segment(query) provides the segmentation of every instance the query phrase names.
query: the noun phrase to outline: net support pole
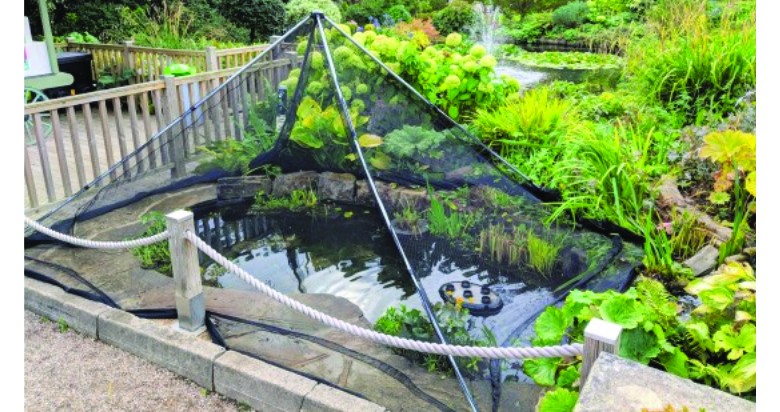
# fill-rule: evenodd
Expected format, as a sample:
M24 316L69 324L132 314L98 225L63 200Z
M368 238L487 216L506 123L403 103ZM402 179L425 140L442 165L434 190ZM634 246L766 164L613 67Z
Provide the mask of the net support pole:
M620 345L620 337L623 329L620 325L602 320L597 318L593 318L586 327L584 333L583 362L581 370L581 387L584 385L594 364L602 352L605 352L617 355Z
M185 331L200 334L205 328L205 301L201 281L197 248L183 236L187 230L195 232L193 212L178 210L166 215L168 232L170 236L168 241L172 264L178 324L179 328Z

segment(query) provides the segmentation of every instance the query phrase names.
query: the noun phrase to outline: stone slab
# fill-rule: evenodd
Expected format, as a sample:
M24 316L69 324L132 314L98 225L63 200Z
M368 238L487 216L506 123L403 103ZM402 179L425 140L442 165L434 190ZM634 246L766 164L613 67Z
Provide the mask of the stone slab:
M693 272L695 276L701 276L707 274L717 266L717 262L719 255L718 249L711 245L707 245L683 263L684 265L690 268Z
M346 173L323 172L319 175L318 186L318 198L321 200L327 200L350 203L354 201L355 193L355 185L356 179L352 174Z
M63 321L76 331L94 338L98 337L98 320L99 315L111 309L109 306L69 294L56 286L25 277L24 301L25 308L39 315L44 316L54 321Z
M602 353L594 364L588 380L582 389L574 412L615 412L638 411L644 408L651 410L663 410L668 404L677 410L687 407L689 411L698 411L702 408L708 412L717 412L756 411L756 404L721 391L647 366L606 353Z
M326 385L318 384L313 390L306 395L300 409L303 412L315 411L330 412L350 411L373 412L383 412L387 409L367 400L356 397Z
M278 197L287 196L295 190L300 190L309 189L316 190L317 185L319 178L319 174L313 171L303 171L299 172L284 174L279 176L274 179L272 193L274 197Z
M233 200L254 198L257 193L261 191L266 194L270 193L272 189L272 182L270 178L266 176L242 176L238 177L228 177L218 179L216 188L218 200Z
M214 379L215 391L226 396L248 404L253 408L260 411L296 411L300 410L305 398L318 384L312 380L234 351L228 351L214 362Z
M194 336L184 334L176 331L171 327L161 325L149 320L141 319L121 310L112 309L98 316L98 333L99 339L164 367L181 376L188 378L206 389L213 390L213 362L220 355L225 352L224 348Z

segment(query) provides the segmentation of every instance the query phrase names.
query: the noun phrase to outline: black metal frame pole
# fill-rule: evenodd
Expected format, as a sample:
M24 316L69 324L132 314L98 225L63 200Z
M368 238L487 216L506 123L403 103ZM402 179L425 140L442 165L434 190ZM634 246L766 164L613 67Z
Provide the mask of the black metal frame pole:
M323 45L325 55L331 74L332 81L336 91L342 115L349 131L352 143L361 163L363 169L366 174L366 179L371 189L386 225L413 281L421 298L423 307L431 321L435 332L440 342L446 344L446 339L435 317L429 300L423 286L419 281L405 253L398 237L392 226L391 221L377 190L366 161L357 139L357 134L351 120L348 106L343 97L335 68L329 48L322 23L322 18L328 18L321 12L313 12L312 17L316 19L318 29ZM447 355L449 360L453 367L456 377L465 397L473 411L478 412L476 403L468 388L453 356ZM349 36L343 33L348 39Z

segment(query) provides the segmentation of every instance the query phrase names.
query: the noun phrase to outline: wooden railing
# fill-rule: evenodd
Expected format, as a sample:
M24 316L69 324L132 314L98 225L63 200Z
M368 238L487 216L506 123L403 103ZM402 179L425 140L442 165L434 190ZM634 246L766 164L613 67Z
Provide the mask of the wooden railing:
M126 41L122 44L102 44L69 42L57 46L60 51L77 51L91 53L93 57L93 69L96 76L106 70L115 75L121 74L123 70L130 69L135 73L134 83L138 83L160 79L165 67L173 63L183 63L193 66L200 72L242 67L261 52L266 49L267 45L255 45L230 49L217 49L213 47L208 47L203 50L186 50L143 47L135 46L132 41ZM217 56L217 60L210 57Z
M24 115L30 127L27 131L24 159L24 168L26 191L26 209L63 200L99 176L118 161L146 143L150 138L235 73L234 67L176 78L168 76L150 82L25 105ZM196 146L227 138L240 139L246 120L245 107L251 102L264 97L263 80L267 79L275 89L298 62L291 54L287 57L254 65L242 75L241 87L235 90L218 92L214 102L220 101L218 110L211 110L196 121L185 118L182 123L190 126L185 130L182 151L176 152L171 147L154 147L150 144L141 164L133 165L141 169L154 169L164 167L176 169L178 162L196 152ZM112 174L111 181L118 177Z

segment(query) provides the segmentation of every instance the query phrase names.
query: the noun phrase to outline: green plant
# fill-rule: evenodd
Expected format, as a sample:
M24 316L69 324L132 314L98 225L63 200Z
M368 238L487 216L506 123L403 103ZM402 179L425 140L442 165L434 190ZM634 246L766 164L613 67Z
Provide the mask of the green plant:
M60 333L64 333L68 331L70 328L69 324L62 318L59 318L57 323L58 325L58 330Z
M631 43L627 50L627 68L639 88L654 100L684 113L687 120L701 122L709 112L719 117L733 110L735 102L748 91L756 87L756 45L755 8L746 19L734 19L728 12L711 25L707 20L705 2L679 1L660 1L650 15L649 24L654 34Z
M196 170L201 172L217 168L233 173L248 174L253 171L249 168L251 162L259 155L267 151L273 146L275 137L270 129L254 110L248 110L249 125L244 130L244 137L241 141L230 138L216 141L210 145L197 147L199 151L204 153L206 157L200 161Z
M575 1L562 6L555 10L552 15L552 21L554 25L565 27L575 27L580 25L585 22L589 11L588 6L585 2Z
M550 239L545 239L536 235L532 230L529 230L526 239L527 244L528 264L534 269L545 277L551 276L558 254L562 247L562 239L554 237Z
M727 201L732 199L728 196L728 189L733 189L733 214L732 233L728 241L723 243L719 251L719 263L723 263L725 258L741 251L744 246L746 233L749 229L747 222L754 207L756 191L755 181L756 177L756 135L737 131L728 130L726 131L709 133L704 139L705 144L700 151L700 157L713 160L721 166L721 170L717 172L714 186L715 192L710 196L711 202L719 195Z
M428 225L429 229L432 234L446 237L450 239L460 239L467 234L467 230L474 225L476 219L476 215L467 213L463 214L451 208L449 212L446 211L444 205L437 197L429 187L430 207L427 214Z
M508 35L512 38L517 41L531 42L538 39L553 26L552 13L532 13L524 16L521 21L513 23L508 30Z
M255 197L255 202L253 206L253 210L270 210L285 209L293 211L297 211L305 209L311 209L317 206L318 202L316 191L309 189L295 189L287 196L283 196L277 197L273 196L269 196L261 191Z
M578 399L578 393L564 388L558 388L545 393L543 397L540 399L538 411L541 412L564 412L573 411Z
M153 269L172 277L172 264L168 241L163 241L131 249L133 255L141 260L141 266L146 269ZM165 217L161 212L151 211L144 214L140 217L141 224L145 226L145 230L136 238L142 238L158 234L166 230L166 221Z
M492 224L480 232L478 249L481 254L486 255L494 262L501 264L516 265L520 263L523 257L525 251L526 235L524 228L517 228L513 229L512 233L507 233L503 225L499 224L494 225Z
M659 275L666 280L670 282L682 281L684 283L693 277L692 271L675 260L674 255L673 236L668 235L665 225L657 225L653 223L652 214L648 213L646 217L644 232L645 242L644 247L645 255L642 261L645 267L645 272Z
M398 225L401 230L407 231L417 235L422 234L424 221L421 214L413 207L407 204L401 212L395 214L395 218Z
M327 17L336 22L341 22L342 16L338 6L332 0L290 0L285 7L285 22L286 26L290 27L305 18L311 15L312 11L322 11Z
M387 9L386 13L396 22L412 22L412 16L405 6L402 4L397 4Z
M119 73L114 73L114 69L110 67L105 67L101 72L97 80L97 89L102 90L129 85L131 80L135 78L135 74L134 70L125 68L120 70Z
M467 2L460 0L452 0L447 7L435 13L432 20L434 25L442 35L447 35L451 33L461 31L475 23L476 17L472 8Z

